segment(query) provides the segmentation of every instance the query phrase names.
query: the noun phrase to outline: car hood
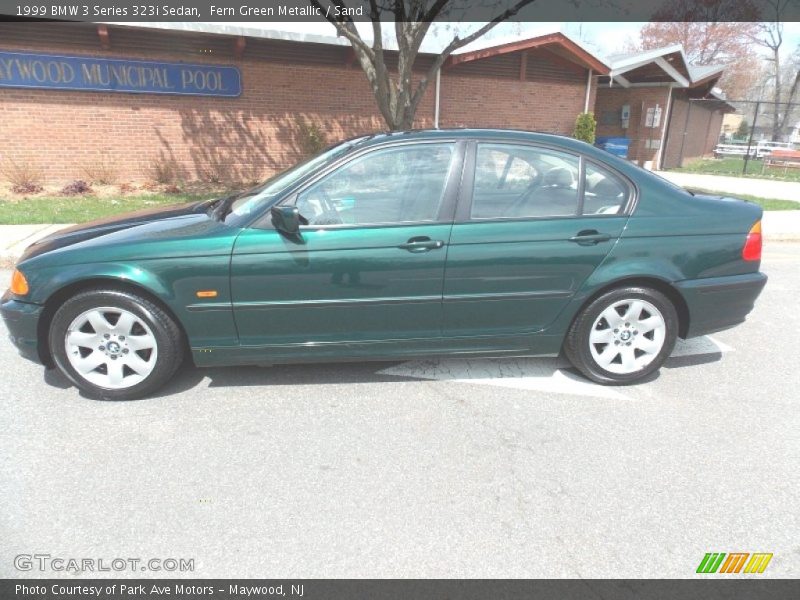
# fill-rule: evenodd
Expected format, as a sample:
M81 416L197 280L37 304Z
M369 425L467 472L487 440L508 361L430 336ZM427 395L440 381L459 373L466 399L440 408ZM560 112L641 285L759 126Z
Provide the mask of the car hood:
M61 229L39 240L28 247L19 260L20 263L26 260L67 247L79 245L84 246L91 240L97 240L99 245L103 245L107 242L119 242L133 236L118 235L121 232L136 229L139 238L145 239L157 230L160 238L164 238L167 231L174 230L179 235L177 230L187 225L187 219L193 222L200 221L213 221L207 214L208 209L213 200L185 203L157 207L105 218ZM141 227L153 223L156 227Z

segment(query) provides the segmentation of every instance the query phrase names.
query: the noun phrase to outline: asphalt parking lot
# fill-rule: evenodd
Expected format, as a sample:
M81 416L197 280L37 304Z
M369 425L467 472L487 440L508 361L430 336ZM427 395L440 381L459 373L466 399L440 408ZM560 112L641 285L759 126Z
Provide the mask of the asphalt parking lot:
M587 383L551 359L354 364L198 370L185 369L160 397L134 402L98 402L82 397L58 376L20 358L0 330L0 577L61 576L65 573L15 570L14 556L37 553L66 558L194 558L193 573L85 573L90 576L303 577L692 577L705 552L770 552L775 555L762 577L800 577L800 393L799 342L800 243L769 243L762 268L771 279L747 324L682 346L654 380L626 388L605 388Z

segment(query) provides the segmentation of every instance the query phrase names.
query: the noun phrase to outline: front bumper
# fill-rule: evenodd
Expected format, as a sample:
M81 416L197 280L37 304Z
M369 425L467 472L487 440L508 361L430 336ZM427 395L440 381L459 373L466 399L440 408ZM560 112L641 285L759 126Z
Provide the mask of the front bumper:
M676 284L687 304L689 313L689 326L686 338L703 335L730 328L744 321L747 315L752 311L754 304L767 282L767 276L760 272L748 274L683 281Z
M21 356L28 359L41 364L38 345L38 322L44 307L38 305L19 301L7 291L0 301L0 313L8 330L10 340L17 348Z

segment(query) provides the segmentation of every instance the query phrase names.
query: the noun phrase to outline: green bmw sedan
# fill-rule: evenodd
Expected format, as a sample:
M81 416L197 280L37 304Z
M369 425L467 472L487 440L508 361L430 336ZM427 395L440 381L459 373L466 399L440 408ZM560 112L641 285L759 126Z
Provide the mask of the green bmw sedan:
M55 367L91 397L127 400L148 395L168 381L187 358L197 367L445 356L554 356L562 352L585 377L602 384L624 384L640 380L658 369L671 353L677 337L689 338L741 324L767 281L760 269L762 211L757 205L734 199L695 195L602 150L566 137L507 130L433 130L375 135L345 141L247 191L218 199L139 212L64 229L30 246L21 258L0 307L12 340L24 357Z

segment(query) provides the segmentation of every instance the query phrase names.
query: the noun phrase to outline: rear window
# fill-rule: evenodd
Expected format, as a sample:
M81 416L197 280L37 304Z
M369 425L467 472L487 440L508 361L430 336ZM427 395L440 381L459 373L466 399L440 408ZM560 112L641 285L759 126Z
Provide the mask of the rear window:
M586 162L585 177L583 214L618 214L624 210L629 196L629 188L625 181L613 172L592 163Z

